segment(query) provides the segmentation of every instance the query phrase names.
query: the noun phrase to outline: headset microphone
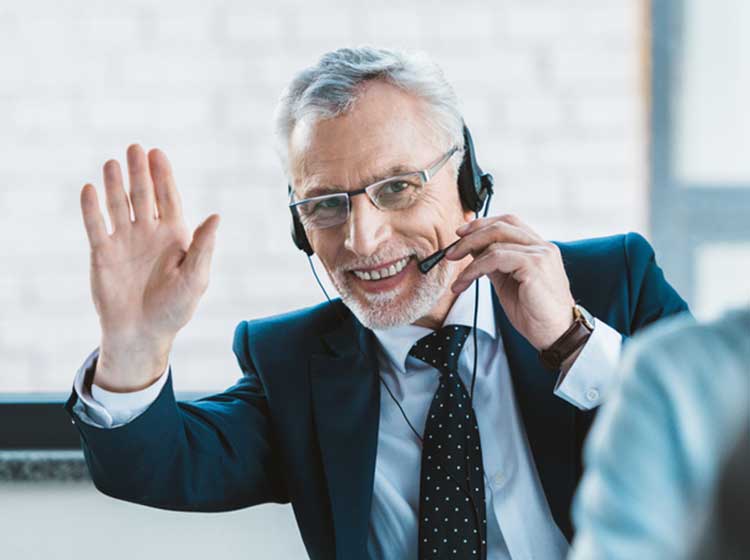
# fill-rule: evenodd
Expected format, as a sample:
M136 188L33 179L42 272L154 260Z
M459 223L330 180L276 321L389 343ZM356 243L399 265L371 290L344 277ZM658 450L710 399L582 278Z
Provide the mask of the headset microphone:
M461 239L457 239L445 248L439 250L422 260L418 262L418 267L420 271L424 274L428 272L442 260L449 249L458 243Z

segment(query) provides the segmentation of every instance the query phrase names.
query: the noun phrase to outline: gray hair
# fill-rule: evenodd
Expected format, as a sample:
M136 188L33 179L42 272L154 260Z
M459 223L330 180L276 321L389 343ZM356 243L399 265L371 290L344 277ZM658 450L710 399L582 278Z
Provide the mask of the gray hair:
M445 78L442 69L424 53L396 51L363 46L356 48L343 48L323 54L317 64L299 72L283 92L275 113L275 127L277 147L286 175L290 177L288 148L291 135L297 123L303 120L315 121L339 116L351 109L363 84L370 80L381 79L426 101L431 118L429 123L451 143L459 148L454 161L462 161L464 148L463 121L455 91ZM458 165L453 169L457 173Z

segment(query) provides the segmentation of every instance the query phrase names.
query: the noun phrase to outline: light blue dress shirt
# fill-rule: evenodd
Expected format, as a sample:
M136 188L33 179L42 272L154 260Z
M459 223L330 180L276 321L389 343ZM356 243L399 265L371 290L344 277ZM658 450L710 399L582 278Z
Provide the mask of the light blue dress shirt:
M489 279L481 277L477 337L479 351L474 406L481 436L488 515L488 560L552 560L565 558L569 546L552 518L530 451L514 399L508 363L501 339L497 334ZM368 552L373 560L417 558L417 548L421 447L393 400L381 384L381 401L375 474L368 540ZM417 339L433 331L422 327L409 325L374 332L379 344L378 356L381 376L403 408L412 425L422 433L430 402L437 388L439 376L437 370L406 355ZM598 320L595 331L570 369L560 375L554 394L583 409L589 409L599 405L611 386L622 340L621 334ZM101 427L117 427L137 417L156 399L167 377L166 372L149 387L133 393L111 393L93 384L90 393L83 387L83 373L97 355L96 349L87 359L75 378L74 386L79 398L74 409L83 420ZM474 286L458 296L444 323L471 326L473 322ZM470 334L460 356L458 373L466 386L470 387L474 353L473 338Z
M620 378L622 382L599 412L585 446L585 474L574 501L573 516L577 531L570 556L570 560L670 560L684 557L699 533L723 458L740 433L740 428L750 409L750 308L729 313L720 319L701 325L686 315L664 320L636 336L624 352Z

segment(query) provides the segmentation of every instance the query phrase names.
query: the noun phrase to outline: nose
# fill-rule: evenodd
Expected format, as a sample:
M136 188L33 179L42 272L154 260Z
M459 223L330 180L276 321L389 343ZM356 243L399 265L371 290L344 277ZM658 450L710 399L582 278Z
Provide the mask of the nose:
M350 199L351 207L347 225L347 234L345 242L345 248L359 256L371 256L376 250L390 235L390 226L386 213L380 210L365 196L355 196Z

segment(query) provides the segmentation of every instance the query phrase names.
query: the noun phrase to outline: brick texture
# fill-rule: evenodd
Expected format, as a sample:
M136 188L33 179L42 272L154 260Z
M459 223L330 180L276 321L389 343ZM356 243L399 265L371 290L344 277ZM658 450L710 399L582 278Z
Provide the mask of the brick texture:
M179 334L174 351L175 386L179 390L222 390L241 375L230 348L236 322L315 303L322 299L305 259L289 242L283 176L271 145L271 115L279 93L294 71L313 62L322 52L344 45L368 44L426 50L441 64L458 91L483 166L494 173L498 187L492 212L515 212L549 239L570 239L646 228L645 143L640 77L639 3L628 0L503 0L436 5L432 2L290 2L127 0L119 2L42 1L5 3L0 8L0 317L0 391L68 391L77 366L99 340L98 322L89 292L88 251L78 205L79 189L89 180L102 189L101 164L111 156L123 160L125 147L132 142L163 148L172 160L191 227L212 211L222 214L211 284L191 323Z

